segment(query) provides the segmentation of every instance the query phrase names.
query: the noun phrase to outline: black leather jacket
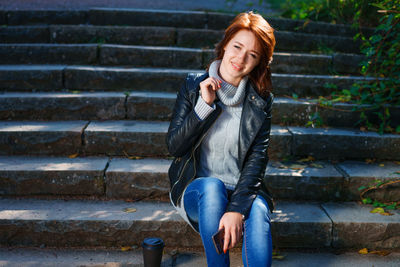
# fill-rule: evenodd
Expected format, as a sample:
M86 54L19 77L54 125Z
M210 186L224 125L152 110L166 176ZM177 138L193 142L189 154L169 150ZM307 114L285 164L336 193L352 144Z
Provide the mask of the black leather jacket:
M227 212L239 212L247 217L253 201L258 194L264 197L268 204L271 212L274 210L272 195L268 191L263 180L267 163L269 159L267 152L269 146L271 123L271 111L274 95L270 93L267 99L263 99L255 90L249 79L246 90L246 96L243 105L242 115L240 123L239 140L239 166L241 175L234 191L227 206ZM200 74L196 74L190 73L187 77L178 94L173 113L166 140L169 152L175 159L170 168L169 174L172 188L175 181L180 182L170 193L171 200L176 205L186 187L196 176L196 164L194 164L199 158L199 149L197 149L207 131L218 117L221 112L220 106L215 104L216 108L205 120L201 121L194 112L194 108L199 95L199 83L208 77L208 73ZM193 177L189 178L185 177L190 175L181 170L188 166L186 161L191 155L194 156L191 163L194 171L190 172Z

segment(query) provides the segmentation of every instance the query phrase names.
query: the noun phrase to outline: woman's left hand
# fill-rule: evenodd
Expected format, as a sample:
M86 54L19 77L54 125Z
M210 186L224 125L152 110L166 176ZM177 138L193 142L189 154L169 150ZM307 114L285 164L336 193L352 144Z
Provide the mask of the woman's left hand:
M237 212L226 212L222 217L220 220L219 226L219 230L223 228L224 228L225 233L224 240L224 254L229 249L233 248L239 241L241 237L242 233L242 229L243 221L242 214L241 214Z

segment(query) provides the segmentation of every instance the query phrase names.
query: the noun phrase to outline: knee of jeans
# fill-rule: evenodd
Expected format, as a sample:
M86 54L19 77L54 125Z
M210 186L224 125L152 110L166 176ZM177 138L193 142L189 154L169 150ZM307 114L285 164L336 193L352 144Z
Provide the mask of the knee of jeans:
M202 190L201 190L203 194L207 195L211 194L214 195L227 197L227 191L224 184L220 179L212 177L202 177L197 179L192 183L199 183Z
M262 196L257 196L255 200L253 202L251 209L251 215L264 216L269 222L270 220L270 211L268 205L268 204Z

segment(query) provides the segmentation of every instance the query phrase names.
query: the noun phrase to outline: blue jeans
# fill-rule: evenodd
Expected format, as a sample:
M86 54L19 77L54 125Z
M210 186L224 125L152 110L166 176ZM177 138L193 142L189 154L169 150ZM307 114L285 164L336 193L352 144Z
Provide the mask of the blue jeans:
M207 258L207 264L214 267L229 266L229 251L225 254L217 254L212 239L212 235L216 233L219 226L219 221L225 212L229 200L228 193L223 182L217 178L207 177L196 178L186 189L184 196L184 207L188 217L199 224L199 230ZM270 226L270 221L268 204L263 197L257 196L252 205L249 215L245 218L243 230L242 258L244 266L254 267L265 266L271 266L272 256L272 240Z

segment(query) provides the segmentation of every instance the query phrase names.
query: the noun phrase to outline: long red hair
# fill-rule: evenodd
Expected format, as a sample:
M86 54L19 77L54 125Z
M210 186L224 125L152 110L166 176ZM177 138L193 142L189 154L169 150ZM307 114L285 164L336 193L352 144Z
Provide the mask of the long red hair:
M262 50L259 64L249 73L249 79L256 85L256 89L261 97L266 97L268 92L272 92L272 87L270 66L274 49L276 43L274 34L274 30L262 16L251 11L238 14L230 25L225 31L224 37L217 45L215 49L216 57L214 60L222 60L224 53L224 48L239 30L248 30L254 33Z

